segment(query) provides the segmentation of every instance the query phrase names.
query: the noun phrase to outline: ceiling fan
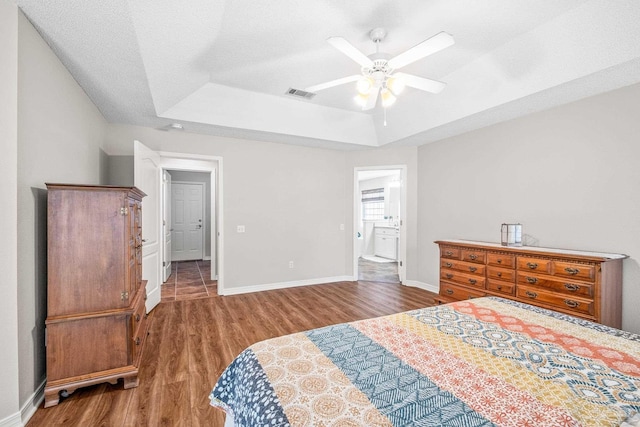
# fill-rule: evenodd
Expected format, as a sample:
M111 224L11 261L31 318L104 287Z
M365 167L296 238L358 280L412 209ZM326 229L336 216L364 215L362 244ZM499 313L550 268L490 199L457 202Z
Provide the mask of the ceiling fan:
M368 56L364 54L342 37L331 37L327 39L330 44L356 62L361 66L361 74L346 77L308 87L304 90L311 93L351 82L357 82L357 93L355 100L361 106L363 111L373 109L380 94L382 106L386 108L394 103L398 94L407 86L433 93L438 93L443 90L446 84L442 82L409 74L394 71L454 44L453 36L445 32L441 32L425 40L417 45L398 55L389 59L388 55L379 52L379 43L386 37L386 31L382 28L375 28L368 33L370 38L376 45L376 53Z

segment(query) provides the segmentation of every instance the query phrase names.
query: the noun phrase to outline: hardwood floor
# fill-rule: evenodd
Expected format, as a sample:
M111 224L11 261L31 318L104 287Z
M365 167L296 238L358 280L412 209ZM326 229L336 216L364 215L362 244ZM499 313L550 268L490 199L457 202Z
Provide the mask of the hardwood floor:
M38 409L26 426L224 426L224 417L222 412L209 406L208 396L218 377L233 358L248 346L260 340L343 322L358 320L434 305L435 294L421 289L392 284L359 281L328 284L221 297L181 300L159 304L150 315L150 326L141 366L138 387L124 390L121 382L115 385L103 384L80 389L54 407Z

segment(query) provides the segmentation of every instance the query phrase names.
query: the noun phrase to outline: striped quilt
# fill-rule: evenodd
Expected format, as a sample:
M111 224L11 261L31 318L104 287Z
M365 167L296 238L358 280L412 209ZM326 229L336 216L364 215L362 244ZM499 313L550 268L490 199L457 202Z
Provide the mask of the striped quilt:
M236 426L519 426L603 426L636 425L640 408L640 336L509 300L487 297L322 328L259 342L245 350L225 370L210 395L211 403L233 417Z

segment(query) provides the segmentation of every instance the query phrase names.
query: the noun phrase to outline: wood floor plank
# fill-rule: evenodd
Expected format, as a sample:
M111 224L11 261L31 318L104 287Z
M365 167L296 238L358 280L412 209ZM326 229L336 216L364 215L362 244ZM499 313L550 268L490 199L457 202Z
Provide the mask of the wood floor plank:
M334 324L390 314L433 305L436 294L416 288L387 283L361 282L343 282L239 295L160 303L149 316L149 331L141 363L138 387L124 391L121 383L115 385L103 384L80 389L56 406L47 409L39 408L26 427L55 426L224 426L224 416L221 411L210 406L208 396L218 377L233 358L250 345L261 340Z

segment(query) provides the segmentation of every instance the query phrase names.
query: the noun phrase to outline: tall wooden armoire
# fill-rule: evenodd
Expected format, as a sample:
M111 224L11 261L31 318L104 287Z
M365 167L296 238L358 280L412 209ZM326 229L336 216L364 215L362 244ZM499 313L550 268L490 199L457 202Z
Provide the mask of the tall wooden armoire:
M134 187L46 184L48 191L48 272L46 339L47 382L45 389L45 408L58 404L60 396L65 396L82 387L104 382L116 383L118 379L123 379L125 388L137 387L138 383L138 369L147 331L145 306L146 292L142 279L141 246L141 202L145 194Z

